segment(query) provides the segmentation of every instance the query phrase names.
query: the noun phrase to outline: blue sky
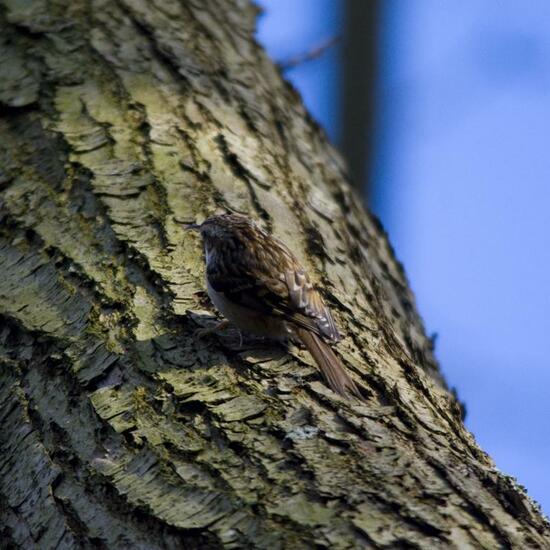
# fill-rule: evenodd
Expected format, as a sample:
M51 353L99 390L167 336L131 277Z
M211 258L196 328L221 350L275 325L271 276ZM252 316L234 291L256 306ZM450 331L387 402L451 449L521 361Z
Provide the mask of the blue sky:
M550 121L550 2L537 0L521 3L511 0L469 0L409 2L394 0L383 4L375 161L371 176L374 189L373 208L381 218L406 269L429 333L438 332L437 355L449 385L456 387L468 410L467 425L501 470L518 478L548 514L550 510L550 398L549 337L550 287L550 154L548 140ZM343 30L342 3L336 0L264 0L265 15L259 21L259 39L277 61L306 51ZM334 48L321 58L290 70L288 76L303 95L305 103L337 144L339 136L340 49Z

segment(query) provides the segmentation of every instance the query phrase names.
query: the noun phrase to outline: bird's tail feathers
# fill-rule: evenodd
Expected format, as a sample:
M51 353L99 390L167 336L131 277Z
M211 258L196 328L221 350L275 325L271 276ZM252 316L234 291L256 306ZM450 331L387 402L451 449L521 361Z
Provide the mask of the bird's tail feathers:
M323 376L330 387L336 392L346 397L352 395L362 400L365 400L357 385L346 371L345 367L328 344L321 339L318 335L304 328L299 327L295 329L298 337L306 347L318 365Z

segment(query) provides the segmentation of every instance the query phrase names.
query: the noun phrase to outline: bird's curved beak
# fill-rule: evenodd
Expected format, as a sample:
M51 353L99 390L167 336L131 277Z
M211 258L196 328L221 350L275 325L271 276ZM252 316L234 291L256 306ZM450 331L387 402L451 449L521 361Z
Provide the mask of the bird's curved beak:
M187 224L185 227L186 230L199 230L201 226L201 224Z

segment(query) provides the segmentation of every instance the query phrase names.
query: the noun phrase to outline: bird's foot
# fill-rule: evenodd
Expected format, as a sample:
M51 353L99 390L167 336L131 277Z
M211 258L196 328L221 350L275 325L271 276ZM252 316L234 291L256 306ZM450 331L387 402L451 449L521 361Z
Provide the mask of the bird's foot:
M195 338L200 339L212 334L220 332L228 327L230 324L228 320L224 319L215 325L215 326L197 329L193 333Z

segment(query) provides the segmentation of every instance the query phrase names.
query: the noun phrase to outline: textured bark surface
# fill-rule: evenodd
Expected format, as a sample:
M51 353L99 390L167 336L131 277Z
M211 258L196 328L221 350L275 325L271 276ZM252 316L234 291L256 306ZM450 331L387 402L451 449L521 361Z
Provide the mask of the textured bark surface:
M342 162L304 110L299 99L253 39L256 11L246 0L4 1L0 16L0 530L1 548L426 548L550 548L548 523L512 479L498 472L462 425L460 406L444 386L404 276L379 225L364 212L346 184ZM220 208L250 214L291 246L321 285L346 337L337 349L352 375L369 390L368 404L342 400L322 383L310 357L300 349L247 338L241 349L236 332L197 341L192 331L215 320L204 291L202 255L198 238L183 231L183 224L202 218Z

